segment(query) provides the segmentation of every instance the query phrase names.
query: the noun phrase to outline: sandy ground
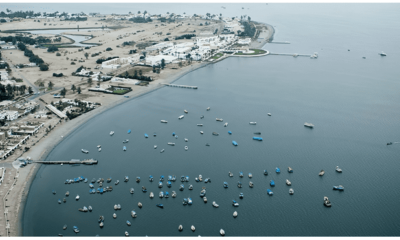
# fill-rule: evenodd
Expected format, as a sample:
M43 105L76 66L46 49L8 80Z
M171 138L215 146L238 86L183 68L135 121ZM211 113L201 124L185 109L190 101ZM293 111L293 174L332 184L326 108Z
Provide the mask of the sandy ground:
M86 34L95 36L87 42L96 43L101 43L102 45L80 52L75 48L60 49L62 56L57 57L55 53L49 53L44 49L30 49L50 65L50 70L45 73L36 68L13 69L20 74L13 73L16 77L23 76L24 80L37 85L40 81L44 82L46 87L49 80L53 82L56 88L64 87L68 90L66 98L72 99L77 98L102 103L102 106L75 119L57 124L51 132L26 153L22 157L30 156L33 160L44 160L53 148L64 139L60 136L66 136L78 129L81 125L100 113L127 101L130 101L137 97L164 87L163 83L171 83L187 73L204 66L210 63L194 62L190 65L185 64L181 69L175 64L169 64L159 75L151 72L145 75L156 79L146 87L129 85L134 90L126 94L131 98L124 98L123 96L89 92L87 82L80 77L71 76L72 72L82 65L93 70L96 65L95 61L101 57L117 56L122 57L128 56L129 49L136 49L136 47L115 47L126 41L145 42L150 40L157 42L163 41L166 37L178 36L196 31L196 35L202 32L213 32L215 28L222 30L222 25L217 23L205 27L198 26L201 21L204 25L205 20L185 20L180 27L181 22L162 25L157 20L150 24L141 24L123 23L114 21L106 22L90 18L88 22L79 23L80 27L98 27L102 25L126 27L119 29L106 31L94 31ZM22 235L22 219L23 209L30 186L39 168L39 164L30 164L24 168L16 169L12 167L11 159L0 162L0 167L5 166L7 170L4 183L0 187L0 212L8 211L7 217L10 225L9 235L14 236ZM28 20L7 24L2 24L2 29L26 29L53 28L68 27L76 26L76 23L51 21L52 26L46 25ZM7 61L13 64L28 63L26 58L21 51L12 49L13 54L7 54ZM5 215L0 214L0 236L6 236L5 228L6 224ZM99 56L85 60L84 51L91 53L102 52ZM82 94L73 93L70 89L72 84L82 87ZM48 103L55 100L50 93L40 97ZM86 62L71 65L71 59L83 59ZM52 73L62 73L67 76L60 78L52 77ZM69 33L78 34L75 30L65 30ZM112 47L113 51L105 52L106 47ZM152 34L155 32L163 32L161 36ZM131 69L128 67L117 71L121 72ZM257 43L257 47L262 47L265 43ZM274 31L267 31L267 37ZM0 36L10 35L1 32ZM167 32L172 34L167 36ZM3 199L7 199L4 204ZM144 30L144 32L136 32Z

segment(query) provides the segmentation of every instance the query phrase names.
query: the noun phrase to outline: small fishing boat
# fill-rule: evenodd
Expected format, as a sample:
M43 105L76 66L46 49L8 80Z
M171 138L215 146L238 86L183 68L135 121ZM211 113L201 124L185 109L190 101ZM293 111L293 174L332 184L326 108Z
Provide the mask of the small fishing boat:
M331 203L328 198L329 197L324 196L324 205L327 207L331 207Z
M129 141L129 139L126 139L122 142L124 143L128 143Z
M239 173L239 177L243 178L243 172L241 170Z
M98 151L101 152L101 148L98 148Z
M146 132L144 135L145 138L148 138L148 134Z
M192 205L192 199L190 198L188 198L188 205Z
M125 232L125 236L128 237L129 235L129 234L126 230Z
M236 210L233 214L233 217L236 218L238 214Z
M82 152L86 154L90 152L89 151L85 149L81 149Z
M275 182L272 180L270 180L270 186L275 186Z
M152 175L149 176L149 181L152 182L154 181L152 180L154 180Z
M186 138L184 138L185 142L188 142L188 139Z
M186 146L184 147L186 151L188 150L188 146Z
M139 183L140 183L141 180L140 177L136 177L136 182Z
M154 197L154 193L152 192L150 192L149 197L152 198Z
M342 171L342 169L337 166L336 169L337 172L341 173Z
M225 231L222 229L220 229L220 234L221 236L225 236Z
M229 172L229 177L233 177L233 173L231 172Z
M169 121L163 120L161 120L161 123L167 123Z
M242 184L239 180L237 186L238 188L242 188Z
M216 118L216 122L217 121L223 122L223 119Z
M130 221L126 221L127 225L130 226L131 226L131 222Z
M227 121L224 125L224 127L227 127L228 125Z
M129 177L127 176L124 177L124 182L128 182L129 181Z
M119 180L118 179L115 183L115 185L118 185L119 184Z
M131 129L130 128L127 132L129 135L131 133Z
M164 175L161 175L160 177L160 181L164 181Z
M92 206L89 206L88 209L89 212L93 211L92 210Z
M259 135L261 135L261 132L254 132L254 134Z
M82 212L87 212L88 210L89 209L85 206L82 208L77 209Z
M253 137L253 140L263 141L263 138L259 137Z
M79 228L77 226L73 226L73 230L75 233L79 233Z
M123 146L123 151L126 151L126 146Z
M114 135L114 131L111 131L110 134L110 136Z
M239 194L239 198L243 199L244 195L245 194L241 193Z
M170 142L168 142L168 145L174 146L175 144L176 143Z
M131 216L132 218L136 218L137 216L136 212L133 210L131 212Z
M58 203L61 204L63 202L59 199L58 198Z
M232 141L232 143L234 146L238 146L237 142L236 141Z
M304 125L304 126L309 128L313 128L315 126L311 123L309 123L305 122Z
M188 111L186 110L184 110L184 113L188 113Z
M239 203L237 201L233 200L232 199L232 204L234 207L238 207L239 205Z
M382 52L378 54L381 56L387 56L387 54L382 51Z
M162 208L163 208L163 204L156 204L157 207Z
M100 228L104 227L104 222L100 222L100 225L99 223Z
M214 206L212 207L218 208L219 206L214 200L212 204Z
M178 228L179 231L182 231L183 230L183 226L181 225L179 225Z
M66 202L66 198L63 198L63 202L65 203Z
M116 219L117 217L116 213L113 213L113 218Z
M175 191L172 191L172 196L174 199L177 195Z
M182 115L177 118L180 120L184 118L184 115Z
M205 132L201 131L199 132L202 134Z
M176 176L174 175L173 174L171 181L175 182L176 180Z
M138 207L141 208L143 207L141 206L143 206L141 202L138 202Z
M206 143L206 146L210 146L210 144Z
M231 135L233 133L231 131L227 131L229 132L227 133Z
M201 176L200 174L198 178L200 182L203 181L202 174Z
M69 192L68 190L65 194L65 196L69 196Z
M394 143L392 142L388 142L387 145L392 145Z
M96 179L94 177L91 181L91 183L95 183L96 181Z
M209 107L205 110L209 111L210 109L210 107Z
M291 187L289 190L289 194L292 195L294 194L294 191Z
M101 145L97 145L97 148L101 148Z
M323 176L325 173L325 171L323 170L321 170L318 175L321 176Z
M193 190L193 185L189 185L188 189L191 190Z
M277 166L276 171L276 173L280 173L280 170Z
M199 118L202 119L204 118L204 115L203 115Z
M212 135L217 136L220 134L216 132L213 132Z
M104 222L104 216L101 215L99 218L98 222Z
M286 180L286 185L291 186L291 182L287 179Z
M186 176L185 179L186 182L189 182L189 176Z
M204 189L202 189L200 193L200 197L204 197L206 194L206 190Z
M159 188L162 188L163 187L163 183L160 181L158 185Z
M344 187L341 185L337 186L333 186L333 190L335 190L344 191Z
M181 177L181 182L185 182L185 176L183 174Z
M207 197L204 196L203 199L204 203L207 203Z
M228 183L226 182L224 182L223 185L224 188L228 188Z
M63 228L63 230L66 230L67 229L67 225L64 225Z
M182 183L179 188L180 191L183 191L184 189L184 185Z
M256 125L256 122L251 122L248 124L252 125Z
M271 113L267 113L268 116L271 116Z
M78 199L80 198L78 194L75 199L78 200L80 200Z
M157 145L154 145L154 149L158 148L157 147Z
M130 191L131 194L134 194L134 188L131 188Z
M252 188L253 188L254 185L253 182L250 181L249 183L249 187Z
M171 181L167 181L167 186L169 189L172 185Z
M164 196L165 198L169 198L169 192L166 191Z
M143 193L147 192L147 190L145 186L142 186L142 192L145 192Z
M203 126L203 124L197 124L197 126Z
M252 178L252 173L249 173L248 176L250 178Z
M153 136L156 137L158 135L155 133L153 133Z
M192 224L191 229L194 233L195 229L195 226L193 225Z
M273 195L273 192L269 189L267 189L268 196L269 195Z
M288 171L289 173L293 173L293 169L290 167L288 167Z
M162 153L164 152L164 149L163 149L159 152Z
M161 198L165 197L164 196L164 192L162 191L160 191L159 196Z

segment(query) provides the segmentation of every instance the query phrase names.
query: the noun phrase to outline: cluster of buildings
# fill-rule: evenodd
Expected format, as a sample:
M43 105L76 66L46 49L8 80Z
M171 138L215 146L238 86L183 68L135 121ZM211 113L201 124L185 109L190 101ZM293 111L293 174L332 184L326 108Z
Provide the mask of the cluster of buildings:
M34 101L20 102L15 103L12 101L3 101L1 102L0 103L0 120L11 121L13 121L21 117L33 112L39 107L38 103Z

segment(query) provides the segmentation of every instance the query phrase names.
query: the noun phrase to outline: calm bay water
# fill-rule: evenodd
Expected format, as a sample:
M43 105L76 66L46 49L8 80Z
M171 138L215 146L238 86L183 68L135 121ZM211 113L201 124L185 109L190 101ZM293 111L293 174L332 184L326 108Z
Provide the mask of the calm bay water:
M229 236L400 236L398 177L400 145L385 146L388 141L399 141L400 98L398 77L400 73L398 66L400 50L397 45L400 33L399 4L224 4L226 11L218 5L204 4L196 8L197 14L216 11L229 15L251 14L253 20L266 22L276 27L275 41L291 41L290 45L267 44L264 48L272 52L310 54L318 51L319 58L272 56L256 58L229 58L221 62L197 70L179 79L176 84L197 85L199 90L164 88L128 102L98 116L67 137L50 154L47 159L54 160L91 157L99 160L98 166L42 166L32 185L25 208L23 230L26 236L54 236L60 233L73 237L72 225L78 226L81 231L77 236L123 236L125 230L135 236L217 236L221 227ZM89 179L103 177L122 181L112 192L103 194L89 194L88 184L82 183L67 185L63 181L82 175ZM183 192L178 190L181 181L173 183L172 188L162 187L162 191L177 191L177 198L159 199L158 179L160 175L191 176ZM138 4L142 10L157 12L161 5ZM212 179L211 183L196 183L193 179L201 174ZM204 204L198 194L204 185L207 189L208 204ZM275 182L274 196L268 196L266 191L272 178ZM291 179L295 194L290 196L284 179ZM253 132L262 132L263 142L252 141ZM81 213L77 209L90 204L94 210L90 213ZM182 206L182 198L193 197L193 206ZM157 196L153 199L139 190L145 186ZM100 230L97 220L100 214L105 216L105 227ZM328 196L333 205L330 209L323 206L323 196ZM114 204L121 204L122 210L117 212L117 219L112 218ZM344 184L345 192L332 191L332 185ZM182 12L191 13L190 4L179 4ZM254 189L248 187L248 172L253 174ZM56 201L63 198L66 191L71 193L64 205ZM303 127L304 121L315 124L314 130ZM226 128L214 118L222 118L230 124ZM185 108L190 112L181 120L177 120ZM131 219L130 212L134 208L139 216L135 219ZM241 204L237 209L231 205L233 198ZM327 172L323 177L317 177L321 168ZM235 186L240 179L245 187L240 189ZM383 58L377 54L384 50L389 56ZM335 172L336 165L344 169L341 174ZM291 175L286 171L288 165L295 170ZM228 190L222 187L224 180L230 184ZM179 223L185 227L183 233L177 230ZM122 180L126 174L132 179L127 183ZM142 178L141 184L133 181L138 175ZM211 206L212 200L221 206L217 209ZM91 152L87 155L80 152L81 147ZM276 167L282 168L280 175L273 172ZM156 203L164 203L164 209L156 208ZM178 4L164 5L164 11ZM190 231L190 225L196 225L196 233ZM246 174L242 180L238 176L241 170ZM156 179L151 184L148 180L150 174ZM132 186L136 190L132 196L128 191ZM235 220L231 215L237 210L239 215ZM232 146L232 140L238 141L239 147ZM172 138L172 131L179 135L178 139ZM97 152L96 147L102 144L102 152ZM262 175L265 168L270 172L268 176ZM168 124L159 123L162 118L168 120ZM176 142L174 147L168 146L166 142ZM73 199L78 193L81 197L78 202ZM137 207L138 201L143 203L142 210ZM244 199L237 198L240 192L244 193ZM228 177L229 170L235 174L233 178ZM193 184L194 190L187 189L188 184ZM133 223L129 228L126 224L126 219ZM61 230L64 224L68 224L68 230ZM115 131L115 136L108 136L111 130ZM130 139L128 144L121 143L126 138ZM255 121L258 125L249 125L249 121ZM50 194L53 189L57 191L56 195ZM211 136L214 131L221 135ZM126 144L127 152L121 151ZM144 133L151 135L147 140Z

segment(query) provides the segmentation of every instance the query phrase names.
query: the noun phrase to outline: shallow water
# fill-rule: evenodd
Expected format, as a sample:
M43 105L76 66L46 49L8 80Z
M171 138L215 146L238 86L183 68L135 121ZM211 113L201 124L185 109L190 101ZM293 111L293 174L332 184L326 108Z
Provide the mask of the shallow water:
M398 177L400 145L385 145L390 141L398 141L399 135L400 101L398 77L400 73L398 66L400 52L395 39L399 38L398 4L295 5L269 4L267 9L254 9L254 20L267 22L276 27L275 41L291 41L289 45L267 44L264 48L272 52L310 54L318 51L319 58L272 56L256 58L230 58L187 74L174 83L199 86L198 90L171 88L166 87L123 104L96 117L65 138L48 156L48 160L68 160L74 158L96 158L100 163L95 166L42 166L34 181L25 207L23 231L28 236L54 236L60 233L73 237L72 225L80 228L79 236L123 236L125 230L132 236L218 236L221 228L230 236L396 236L400 234L398 219L399 209ZM121 182L112 192L103 194L89 194L88 183L65 185L64 180L82 175L89 179L110 177ZM177 198L159 199L158 180L160 176L176 175L178 179L169 190L164 182L163 191L177 191ZM183 192L178 190L180 175L191 176ZM198 194L204 185L207 189L208 204L204 204ZM211 183L198 183L193 180L200 174L211 179ZM272 178L275 182L274 195L269 197L266 191ZM182 198L193 197L193 206L182 206ZM90 204L94 210L90 213L82 213L77 209ZM100 230L97 220L100 214L105 216L105 227ZM288 193L289 187L285 185L285 179L289 179L295 192L291 197ZM65 204L57 204L67 190L71 193ZM328 196L333 208L323 207L323 196ZM248 187L248 172L253 174L254 189ZM342 184L346 189L342 192L333 191L332 186ZM255 132L261 132L262 142L252 140ZM315 124L315 129L304 128L304 121ZM241 205L235 209L231 203L235 198ZM131 218L130 213L134 208L138 215L136 219ZM122 210L116 212L113 204L121 204ZM239 179L244 184L242 189L235 187ZM383 58L377 54L383 50L389 55ZM140 192L141 186L147 186L147 194ZM148 175L154 175L155 182L148 182ZM341 166L343 173L335 172L335 166ZM322 168L326 173L322 178L317 175ZM239 170L245 173L243 180L238 178ZM149 191L155 192L155 199L149 199ZM216 209L211 206L213 200L221 206ZM80 152L83 147L91 152L86 155ZM156 203L164 203L164 209L156 208ZM128 183L122 182L125 175L131 177ZM287 166L294 168L294 173L287 173ZM223 189L223 181L229 182L229 188ZM280 175L273 172L277 166L281 169ZM141 184L134 181L136 176L141 176ZM263 176L263 169L268 169L269 176ZM233 211L238 211L238 218L232 218ZM217 122L214 118L223 118L225 123ZM133 195L128 192L132 186L136 190ZM181 233L177 229L180 224L185 228ZM100 144L103 148L100 153L95 146ZM187 190L188 184L193 184L194 190ZM73 200L77 193L81 196L79 201ZM244 192L244 199L239 199L239 192ZM143 203L142 210L137 207L138 201ZM228 171L235 173L233 178L228 177ZM168 146L166 142L175 142L176 146ZM197 228L195 232L190 231L191 224ZM128 227L125 220L132 221L132 226ZM67 231L61 230L64 224L68 225ZM161 119L169 120L167 124L160 123ZM232 139L238 143L237 147L232 146ZM111 218L115 211L118 215L117 219ZM178 140L172 136L172 131L178 135ZM108 134L111 130L115 131L114 137ZM129 143L121 143L126 138L130 139ZM215 130L220 136L211 135ZM254 120L258 125L249 125ZM185 119L177 120L183 114ZM143 138L146 132L150 138ZM121 151L125 144L127 151Z

